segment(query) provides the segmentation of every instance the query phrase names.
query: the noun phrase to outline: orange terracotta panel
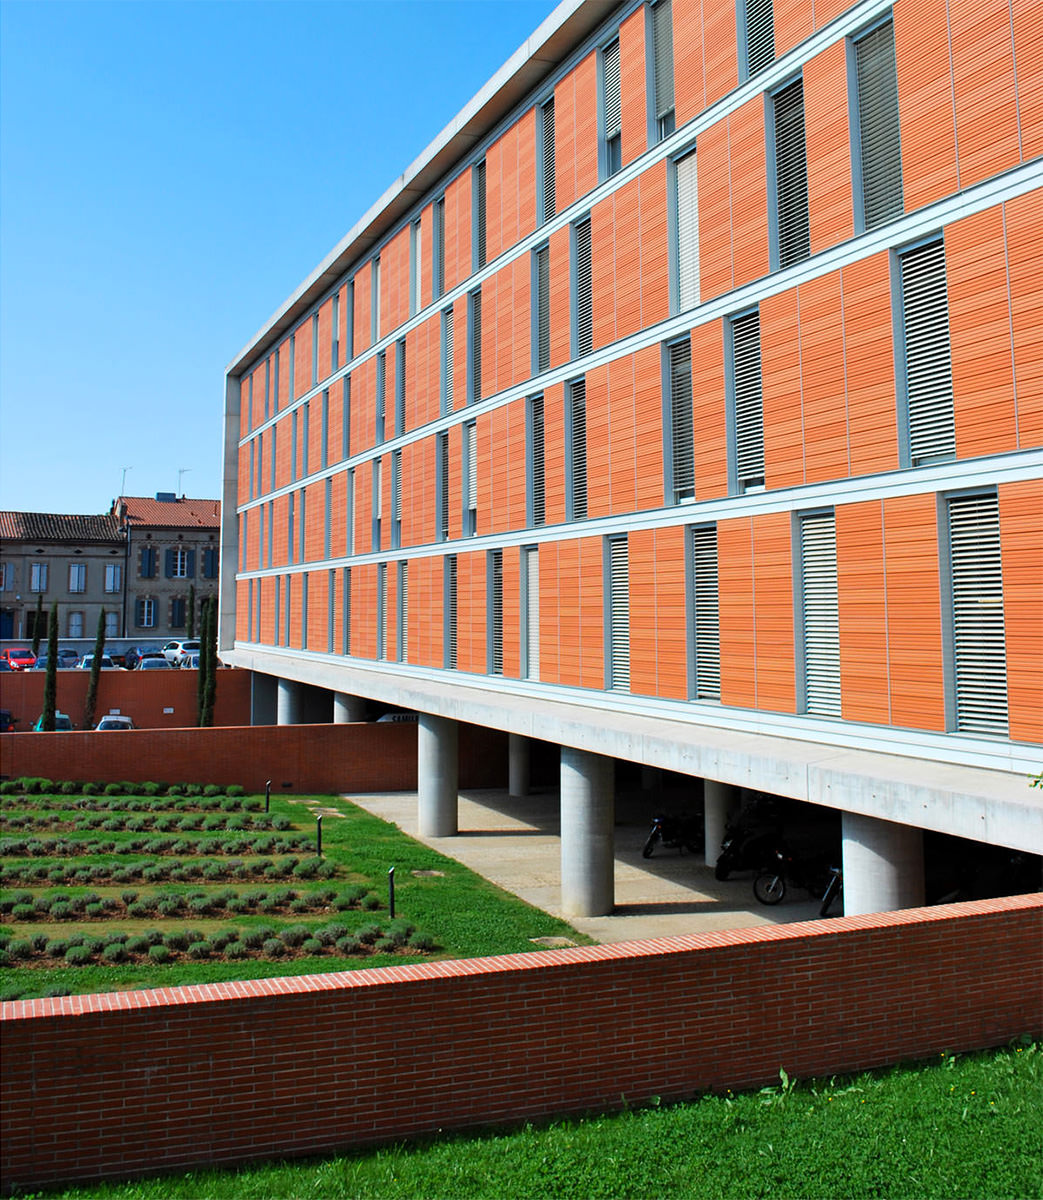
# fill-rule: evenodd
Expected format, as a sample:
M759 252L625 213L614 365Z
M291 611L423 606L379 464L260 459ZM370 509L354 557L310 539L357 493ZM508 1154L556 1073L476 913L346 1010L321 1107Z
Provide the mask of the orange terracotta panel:
M811 250L812 254L854 236L854 225L851 173L851 152L847 100L847 75L845 42L841 39L804 64L803 77L806 123L806 146Z
M565 519L565 441L564 388L561 383L545 389L544 394L545 474L545 492L546 524L558 524Z
M597 185L598 157L596 97L596 55L592 52L555 86L555 176L557 208L560 212Z
M581 672L581 686L594 689L605 688L604 641L604 602L602 582L602 538L585 538L580 543L580 579L579 594L581 651L582 655Z
M675 108L676 123L678 128L700 113L706 105L705 92L703 6L702 0L672 0Z
M569 229L563 228L552 234L549 240L549 258L550 364L552 368L571 360L570 301L570 272Z
M664 497L662 361L660 347L653 346L637 352L633 357L634 376L633 387L634 419L633 480L628 486L633 488L633 507L639 510L661 507Z
M897 469L899 464L898 451L889 260L886 251L842 268L844 342L851 474L855 476Z
M796 711L795 686L793 580L790 513L782 512L760 515L752 521L753 544L753 595L755 622L755 684L756 706L761 709L791 713Z
M366 264L357 270L353 278L354 299L353 304L353 340L354 354L358 355L371 346L371 310L372 292L371 288L372 276L370 264ZM280 386L280 394L285 394Z
M731 238L731 214L732 202L728 121L723 117L700 135L697 142L698 174L700 293L702 301L706 301L732 289L734 283Z
M641 239L640 288L641 310L641 328L646 328L669 316L669 253L667 233L667 186L665 161L652 166L639 177L639 194Z
M779 58L812 34L815 28L815 6L802 0L773 0L773 15L775 50L775 57Z
M767 275L769 270L764 100L759 95L728 116L731 164L732 210L733 284L737 287Z
M611 508L609 385L609 367L601 366L586 372L587 491L588 516L594 518L609 515Z
M625 165L641 155L647 148L648 113L647 108L645 27L645 9L639 6L619 27L621 110L621 135L622 161Z
M692 331L692 375L695 440L694 462L697 500L727 496L727 437L723 331L722 322L718 320L698 327Z
M800 286L800 347L803 387L805 453L805 481L811 483L845 478L849 473L842 279L838 272L812 280Z
M805 438L801 372L801 345L797 290L793 288L761 301L760 320L762 363L762 396L764 431L765 477L769 488L795 486L804 482L804 442Z
M634 511L636 504L636 481L637 437L635 418L635 361L632 355L609 364L608 438L609 454L609 512L615 514Z
M1019 449L1043 445L1043 337L1040 332L1043 309L1043 238L1039 235L1043 226L1043 194L1038 190L1007 202L1004 207L1006 229Z
M444 256L445 278L445 291L449 291L471 273L472 253L472 200L471 173L469 169L461 172L445 189L445 252Z
M1043 154L1043 39L1040 35L1040 29L1043 24L1043 4L1038 0L1010 0L1013 19L1013 38L1017 80L1017 100L1021 139L1021 157L1024 162Z
M756 704L756 659L752 522L746 518L718 522L719 594L721 681L721 702L727 705L754 708Z
M702 0L703 28L703 61L705 81L705 104L707 108L734 89L738 82L738 66L736 20L736 6L729 0Z
M1012 740L1043 744L1043 674L1039 667L1043 657L1043 481L1030 480L1001 486L999 491L1001 549L1006 645L1009 729Z

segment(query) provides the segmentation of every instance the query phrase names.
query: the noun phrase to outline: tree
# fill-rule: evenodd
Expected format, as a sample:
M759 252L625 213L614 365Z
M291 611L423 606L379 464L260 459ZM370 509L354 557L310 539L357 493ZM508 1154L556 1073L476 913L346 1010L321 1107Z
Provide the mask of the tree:
M48 629L48 643L43 706L43 719L42 726L45 731L55 731L56 699L56 682L58 659L58 604L56 600L52 605Z
M217 624L217 599L215 595L204 599L201 605L201 626L198 679L197 686L198 721L200 726L211 726L213 722L216 688L217 655L216 650Z
M195 639L196 613L196 599L195 584L190 585L187 607L186 628L186 637L189 639Z
M41 633L43 626L43 612L42 593L37 593L37 604L34 622L34 630L31 648L34 656L38 656L41 637Z
M103 608L99 614L96 637L87 692L85 710L85 729L93 729L98 679L100 673L105 639L105 612Z

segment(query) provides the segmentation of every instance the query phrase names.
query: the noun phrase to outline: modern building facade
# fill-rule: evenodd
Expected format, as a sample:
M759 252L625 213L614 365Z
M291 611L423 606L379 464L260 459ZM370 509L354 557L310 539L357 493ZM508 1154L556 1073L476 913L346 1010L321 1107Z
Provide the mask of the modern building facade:
M1030 1L874 0L793 6L770 0L565 1L320 264L232 362L227 373L221 656L256 672L257 694L278 693L278 720L298 720L303 684L328 690L334 720L355 719L362 696L419 710L420 824L431 835L456 832L455 721L510 731L512 791L525 792L527 737L561 746L563 903L566 911L593 913L612 907L612 760L677 770L701 782L711 847L738 787L791 796L842 810L848 912L906 906L922 899L921 831L930 829L1041 852L1043 809L1027 781L1043 756L1043 103L1037 6Z

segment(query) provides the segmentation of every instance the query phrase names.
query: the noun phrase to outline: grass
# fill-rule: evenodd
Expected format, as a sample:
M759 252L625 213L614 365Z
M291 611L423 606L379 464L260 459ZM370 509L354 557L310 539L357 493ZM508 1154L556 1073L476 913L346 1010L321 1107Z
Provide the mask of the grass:
M444 1136L331 1158L264 1164L234 1171L200 1171L133 1182L62 1189L52 1194L64 1200L293 1200L333 1198L488 1198L644 1198L808 1200L874 1197L1019 1199L1043 1195L1043 1047L1027 1041L998 1051L939 1058L849 1077L796 1082L788 1080L760 1092L707 1096L683 1103L467 1136Z

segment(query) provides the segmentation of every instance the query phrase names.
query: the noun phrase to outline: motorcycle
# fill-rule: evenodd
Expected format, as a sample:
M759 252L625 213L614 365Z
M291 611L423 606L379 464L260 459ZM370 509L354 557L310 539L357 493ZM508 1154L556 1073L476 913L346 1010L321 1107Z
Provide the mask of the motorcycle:
M828 865L828 860L817 858L799 860L786 850L781 849L776 852L776 862L770 867L761 871L754 880L753 889L756 899L763 904L773 906L781 902L785 897L788 884L805 889L813 898L821 900L820 917L826 917L832 904L842 891L842 870L838 867Z
M655 846L659 843L668 848L678 848L683 854L686 849L694 853L702 852L704 844L704 834L702 822L697 819L682 816L658 815L653 818L652 828L642 850L642 857L647 858L652 856Z
M749 869L760 870L773 862L776 854L784 847L781 818L775 806L768 802L756 802L747 806L727 825L715 869L715 879L722 881L727 880L733 871Z

